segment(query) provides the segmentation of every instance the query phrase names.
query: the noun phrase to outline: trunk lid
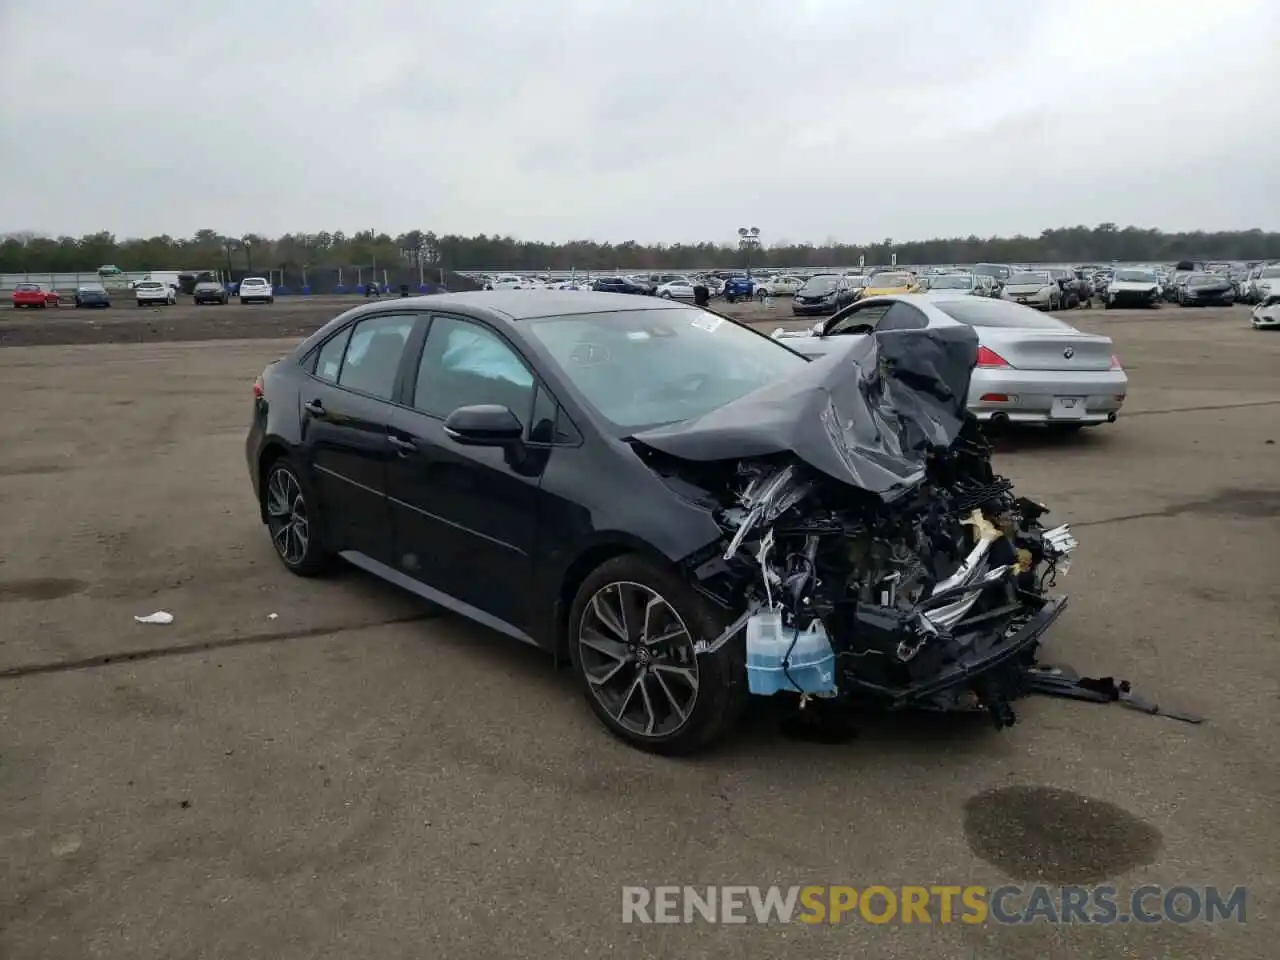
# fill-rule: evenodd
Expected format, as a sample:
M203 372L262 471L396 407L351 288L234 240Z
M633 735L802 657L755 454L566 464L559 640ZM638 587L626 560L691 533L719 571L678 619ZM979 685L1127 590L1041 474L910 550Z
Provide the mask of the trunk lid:
M1109 337L1080 332L1063 324L1063 329L1017 329L986 327L976 327L982 344L994 351L1016 369L1025 370L1082 371L1089 370L1104 371L1110 368L1114 345Z

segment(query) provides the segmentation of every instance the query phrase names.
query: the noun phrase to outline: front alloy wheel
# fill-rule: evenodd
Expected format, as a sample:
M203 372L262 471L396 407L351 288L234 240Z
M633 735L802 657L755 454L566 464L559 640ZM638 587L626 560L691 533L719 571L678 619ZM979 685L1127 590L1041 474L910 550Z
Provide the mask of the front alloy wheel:
M687 754L706 747L732 729L743 709L747 695L744 645L740 636L711 653L695 654L695 644L716 639L727 624L726 613L697 592L678 571L631 553L606 560L579 585L569 613L567 644L574 671L593 712L614 735L639 749L666 755Z
M601 587L589 600L580 623L577 639L579 659L592 696L619 726L639 737L663 737L674 733L689 720L697 701L699 690L698 665L690 632L675 609L652 588L635 582L614 582Z

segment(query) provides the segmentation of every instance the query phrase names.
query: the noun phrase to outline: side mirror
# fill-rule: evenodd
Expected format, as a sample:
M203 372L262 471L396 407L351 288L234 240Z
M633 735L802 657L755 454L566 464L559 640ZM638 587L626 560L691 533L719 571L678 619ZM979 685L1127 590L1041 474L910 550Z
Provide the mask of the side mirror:
M507 406L495 404L479 404L460 407L454 410L445 420L444 431L457 444L471 446L504 446L519 440L523 434L523 428L518 418Z

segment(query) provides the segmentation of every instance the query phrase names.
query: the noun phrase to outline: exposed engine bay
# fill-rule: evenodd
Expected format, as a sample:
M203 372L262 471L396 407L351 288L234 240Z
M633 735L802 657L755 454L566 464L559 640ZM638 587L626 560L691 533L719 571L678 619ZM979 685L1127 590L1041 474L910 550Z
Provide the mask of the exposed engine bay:
M1066 524L1048 525L1048 507L1015 493L1011 482L993 471L991 448L965 405L978 342L970 328L897 331L862 338L848 351L812 362L806 377L767 388L700 418L639 433L632 440L653 469L677 492L712 509L724 538L685 560L689 581L734 617L720 637L698 644L698 655L713 653L728 643L745 643L750 678L753 636L791 641L781 657L782 689L808 697L870 699L890 708L988 711L999 728L1016 721L1011 703L1037 686L1039 641L1068 602L1052 592L1078 544ZM832 668L794 679L788 659L802 641L817 651L829 643Z

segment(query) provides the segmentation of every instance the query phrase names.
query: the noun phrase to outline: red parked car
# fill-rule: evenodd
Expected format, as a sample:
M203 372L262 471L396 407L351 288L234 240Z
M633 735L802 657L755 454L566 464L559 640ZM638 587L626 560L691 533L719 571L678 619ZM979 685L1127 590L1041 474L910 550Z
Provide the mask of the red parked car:
M15 309L20 307L43 308L59 305L59 297L57 293L38 283L18 283L14 289L12 296L12 305Z

